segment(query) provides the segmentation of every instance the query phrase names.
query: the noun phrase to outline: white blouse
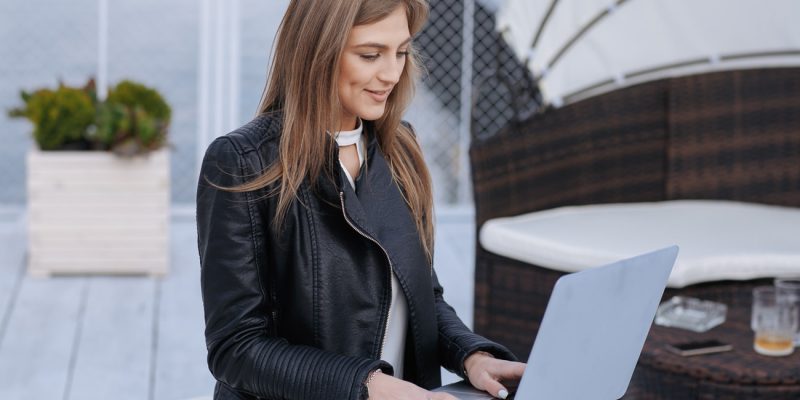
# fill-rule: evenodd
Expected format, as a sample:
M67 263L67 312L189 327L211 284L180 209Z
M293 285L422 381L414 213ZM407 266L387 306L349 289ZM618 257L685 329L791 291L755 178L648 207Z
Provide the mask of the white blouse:
M394 376L402 379L404 364L404 350L407 331L408 308L407 301L397 278L394 274L391 283L392 293L385 342L383 349L382 359L394 367ZM359 160L359 165L363 165L366 156L365 151L366 140L362 135L363 125L359 119L358 127L351 131L341 131L334 135L339 147L355 144ZM340 165L353 189L355 189L355 181L340 159Z

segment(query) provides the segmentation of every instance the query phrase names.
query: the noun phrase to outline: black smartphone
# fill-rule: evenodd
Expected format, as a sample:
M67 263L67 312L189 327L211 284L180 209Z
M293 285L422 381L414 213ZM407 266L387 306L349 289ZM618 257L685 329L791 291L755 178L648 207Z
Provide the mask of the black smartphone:
M690 356L723 352L732 350L733 346L727 343L722 342L718 340L713 339L709 340L686 342L666 345L668 350L682 356Z

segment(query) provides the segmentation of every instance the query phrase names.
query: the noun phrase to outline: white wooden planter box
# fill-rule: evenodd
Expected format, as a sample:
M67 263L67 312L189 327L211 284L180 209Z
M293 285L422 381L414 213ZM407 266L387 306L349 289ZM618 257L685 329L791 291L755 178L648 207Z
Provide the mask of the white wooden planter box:
M125 159L108 152L94 151L42 151L33 148L27 155L27 178L29 241L28 270L32 276L47 276L51 274L143 274L162 275L167 272L169 259L169 152L165 149L143 156Z

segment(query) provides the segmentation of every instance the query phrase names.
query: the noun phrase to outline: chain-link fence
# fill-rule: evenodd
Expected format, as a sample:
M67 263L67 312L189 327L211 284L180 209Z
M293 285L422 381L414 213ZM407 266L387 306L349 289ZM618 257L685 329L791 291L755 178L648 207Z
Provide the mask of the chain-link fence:
M461 94L463 22L464 3L459 0L432 1L429 21L416 39L416 45L420 51L425 73L414 100L406 116L417 130L434 182L434 192L437 203L451 204L457 202L460 182L460 141L459 135L463 123L460 113L462 105Z
M514 117L522 118L536 111L540 102L535 86L529 71L517 58L495 29L494 8L479 2L475 10L474 42L473 77L473 91L474 105L471 113L472 117L471 132L476 137L489 136L505 125Z
M471 194L466 155L470 127L478 134L495 131L512 116L511 99L517 97L527 109L534 103L528 92L513 94L486 75L498 70L517 83L524 82L527 72L516 60L494 30L493 0L433 0L431 4L430 20L417 40L427 70L407 117L417 128L434 180L436 201L440 204L470 203ZM203 18L233 4L223 0L121 0L108 2L108 81L112 84L126 78L135 79L158 89L174 109L169 141L172 146L172 201L176 204L191 204L194 199L199 151L210 138L223 134L229 127L210 126L208 133L202 134L207 110L202 107L203 82L215 76L203 72L203 63L215 63L203 57L204 42L213 49L217 33L204 31ZM60 80L72 85L82 84L97 73L99 0L75 0L68 2L50 0L0 1L0 77L0 127L4 145L0 149L0 205L23 205L25 200L25 153L31 146L30 123L7 118L5 111L20 104L19 90L53 86ZM237 0L238 13L233 14L236 44L225 49L226 74L235 74L234 79L221 78L234 83L237 90L224 92L236 98L221 101L238 105L230 117L242 124L253 116L264 84L272 38L288 1ZM477 96L475 111L470 119L470 96ZM231 56L238 60L233 67L227 65ZM472 53L464 54L465 43L472 48ZM214 6L204 11L203 4Z
M468 173L469 167L466 153L471 130L475 136L489 135L505 125L515 114L515 102L519 116L526 115L536 109L537 102L528 70L519 62L495 30L494 14L498 1L452 0L431 1L430 20L415 42L421 51L427 71L407 117L417 128L434 180L436 201L441 204L471 203L471 185ZM464 53L471 50L472 54Z

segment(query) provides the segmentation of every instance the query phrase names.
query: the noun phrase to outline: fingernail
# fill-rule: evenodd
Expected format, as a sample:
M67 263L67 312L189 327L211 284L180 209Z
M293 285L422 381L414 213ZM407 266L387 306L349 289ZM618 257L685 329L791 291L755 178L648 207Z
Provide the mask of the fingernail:
M508 391L505 389L501 389L498 393L498 397L502 399L506 399L508 396Z

